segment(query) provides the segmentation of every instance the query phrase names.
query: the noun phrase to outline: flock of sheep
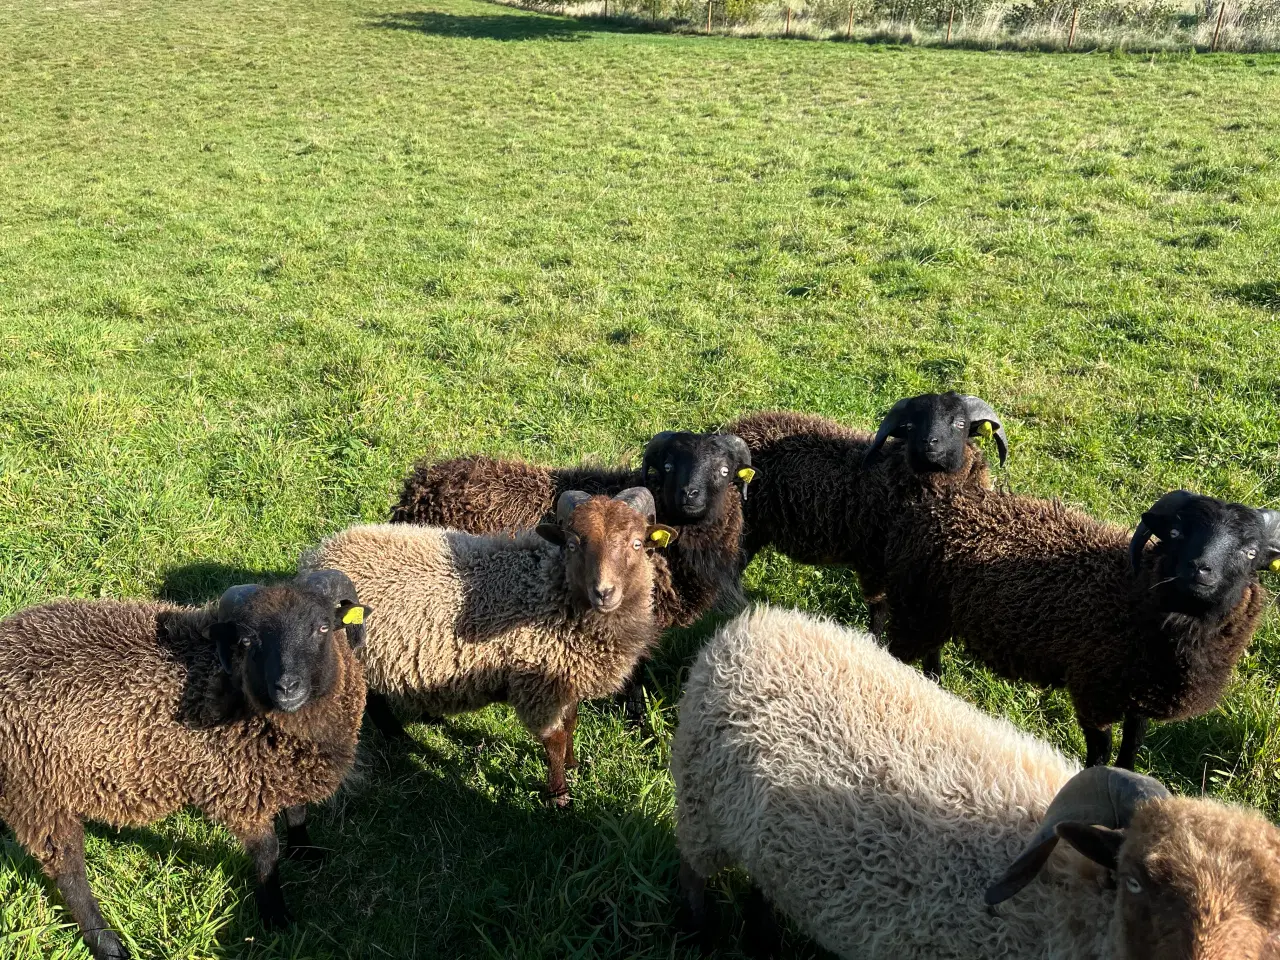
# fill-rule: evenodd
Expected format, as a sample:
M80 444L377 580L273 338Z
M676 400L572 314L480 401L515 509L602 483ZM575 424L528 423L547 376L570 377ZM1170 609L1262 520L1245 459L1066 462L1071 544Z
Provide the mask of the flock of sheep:
M1178 490L1159 498L1131 533L1050 501L995 491L979 437L993 438L1003 464L1009 444L997 413L980 399L947 392L898 402L873 436L806 413L754 413L715 433L661 433L648 442L639 468L548 468L478 456L415 466L388 524L351 526L304 553L293 581L233 587L200 609L146 601L55 601L0 620L0 818L55 883L95 958L129 957L86 882L82 821L140 826L188 804L231 829L255 861L259 914L268 929L291 922L279 883L276 816L285 813L289 856L312 857L305 806L331 796L352 766L364 712L386 737L403 736L402 719L445 716L506 701L546 749L548 801L567 805L579 701L622 694L635 707L639 668L665 628L744 608L740 572L766 546L802 562L851 566L871 607L873 636L795 612L761 606L738 613L706 644L688 676L672 751L683 926L708 938L715 928L704 885L722 867L744 865L763 904L781 911L823 946L846 958L1156 958L1280 960L1280 832L1259 814L1206 799L1175 799L1159 782L1131 771L1148 721L1187 718L1212 710L1255 630L1267 600L1258 572L1280 569L1280 514ZM986 715L936 685L940 647L953 638L999 675L1070 692L1086 742L1085 767L1003 720ZM761 956L778 950L770 909L751 910L746 946ZM1124 737L1112 768L1112 726L1122 721Z

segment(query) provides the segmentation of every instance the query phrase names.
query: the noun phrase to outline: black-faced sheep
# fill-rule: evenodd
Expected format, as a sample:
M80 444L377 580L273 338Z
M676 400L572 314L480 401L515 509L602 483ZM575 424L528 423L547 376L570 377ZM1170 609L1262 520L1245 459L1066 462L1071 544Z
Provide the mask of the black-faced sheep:
M677 536L672 528L654 523L654 500L647 488L631 488L611 498L567 490L559 498L555 522L518 535L475 536L450 529L404 525L357 526L335 534L303 558L302 568L333 567L351 576L363 598L380 610L362 654L371 691L411 703L436 717L478 709L493 702L508 702L545 748L548 763L547 794L559 806L568 802L565 768L574 766L573 737L579 701L617 693L660 631L654 615L655 591L671 588L664 558L653 550Z
M1086 740L1086 765L1108 763L1112 752L1111 724L1125 720L1117 765L1132 769L1148 719L1173 720L1211 711L1254 632L1267 599L1256 573L1280 555L1280 514L1180 491L1165 495L1147 512L1132 539L1127 531L1053 502L1025 496L970 490L963 495L937 497L920 506L895 527L887 551L890 650L904 660L932 657L952 637L1000 676L1069 690ZM1143 550L1152 533L1161 539L1154 549Z
M706 922L705 880L726 866L743 865L764 897L823 947L851 960L1119 960L1275 960L1280 918L1280 831L1254 812L1202 799L1172 799L1156 780L1102 766L1084 771L1050 746L952 695L883 651L869 635L790 611L757 608L730 622L705 646L688 677L672 751L682 896L694 924Z
M1003 465L1008 450L1003 424L990 406L978 398L952 392L922 395L897 402L874 434L852 429L818 416L788 412L751 413L725 428L744 439L759 475L744 506L744 558L748 561L767 544L800 563L849 565L855 572L872 613L872 629L878 636L883 628L884 551L889 529L917 500L946 489L990 487L991 483L986 460L971 437L994 435Z
M338 788L354 758L366 687L350 643L359 643L363 609L349 580L333 571L319 571L282 585L231 587L217 604L197 609L147 602L63 601L27 609L0 621L0 817L57 886L95 957L119 960L130 954L106 923L86 880L82 822L88 820L119 826L147 824L185 806L194 806L225 826L243 843L256 864L258 909L267 928L291 922L276 872L279 849L273 821L278 812L289 812L290 841L308 847L303 805L327 798Z

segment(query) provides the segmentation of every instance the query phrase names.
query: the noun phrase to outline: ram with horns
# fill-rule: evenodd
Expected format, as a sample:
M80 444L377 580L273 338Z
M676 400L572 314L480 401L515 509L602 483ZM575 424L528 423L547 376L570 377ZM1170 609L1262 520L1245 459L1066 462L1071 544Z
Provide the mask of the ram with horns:
M329 537L302 559L302 568L338 568L351 577L362 597L380 610L362 653L371 691L371 713L386 733L397 734L398 721L388 708L374 712L375 695L437 717L474 710L495 702L507 702L545 748L548 766L547 795L560 807L570 802L565 771L575 766L573 744L579 701L616 694L659 634L654 598L671 590L671 576L663 553L682 533L655 520L654 494L638 486L611 497L567 490L557 498L555 519L523 533L480 536L445 528L397 524L354 526Z

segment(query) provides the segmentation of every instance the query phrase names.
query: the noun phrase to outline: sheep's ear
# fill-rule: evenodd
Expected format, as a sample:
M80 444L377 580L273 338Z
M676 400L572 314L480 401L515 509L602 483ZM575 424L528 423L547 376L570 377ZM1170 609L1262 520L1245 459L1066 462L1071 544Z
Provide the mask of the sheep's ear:
M212 623L206 629L205 633L208 638L214 641L219 664L224 672L229 675L233 675L233 666L232 653L238 642L238 634L236 626L233 622Z
M1078 822L1069 821L1057 824L1055 831L1059 837L1089 859L1110 870L1114 870L1117 864L1119 853L1125 839L1125 831Z
M535 531L539 536L545 540L558 546L563 546L567 540L564 531L558 524L550 523L543 523L536 526Z
M364 645L366 633L365 619L371 611L366 605L343 601L338 607L335 613L339 626L345 630L349 646L353 649L361 649Z
M648 527L646 534L646 544L651 547L665 548L678 538L678 532L675 528L662 524L653 524Z

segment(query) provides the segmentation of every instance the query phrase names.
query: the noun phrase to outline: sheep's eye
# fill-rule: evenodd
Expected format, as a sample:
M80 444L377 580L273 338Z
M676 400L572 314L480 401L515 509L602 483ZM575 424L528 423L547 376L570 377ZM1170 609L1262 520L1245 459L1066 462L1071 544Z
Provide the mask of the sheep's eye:
M966 426L966 422L963 418L959 418L954 421L953 425L957 430L962 429Z
M1249 548L1245 550L1246 559L1252 561L1257 558L1258 551L1256 548Z
M317 629L317 633L323 634L328 633L330 629L328 625L322 624Z
M577 542L573 540L568 540L565 545L566 549L570 551L575 551L579 548Z
M641 539L637 538L632 541L632 548L637 551L642 549L643 543Z
M1169 536L1170 539L1179 539L1182 537L1182 533L1180 529L1176 527L1170 529Z
M255 635L245 633L240 638L240 645L246 648L250 647L257 639Z
M1132 894L1139 894L1143 892L1143 887L1140 881L1134 877L1131 876L1126 878L1125 884L1128 891Z
M720 468L720 475L723 477L727 477L729 474L729 467L722 465Z
M664 469L666 473L671 473L673 469L673 465L670 461L664 464Z

